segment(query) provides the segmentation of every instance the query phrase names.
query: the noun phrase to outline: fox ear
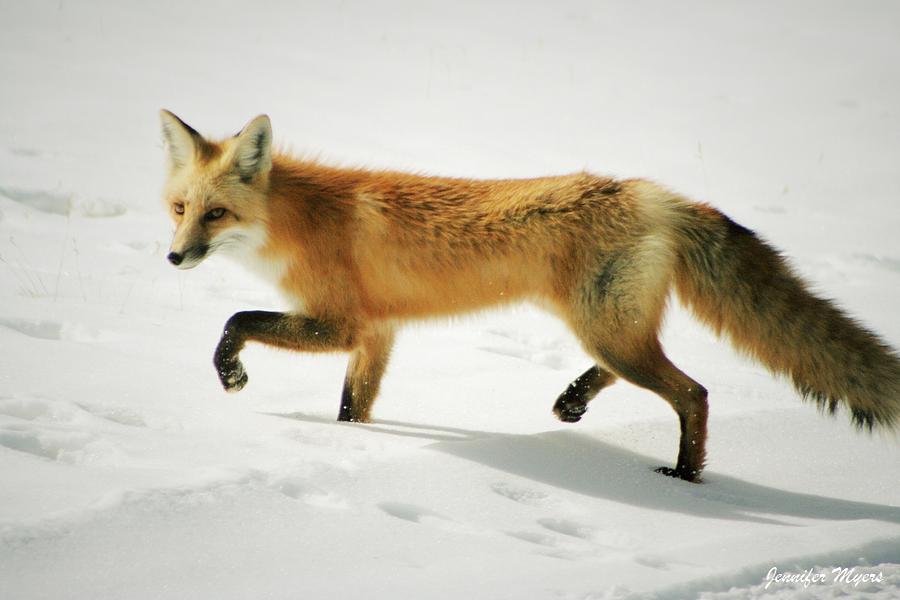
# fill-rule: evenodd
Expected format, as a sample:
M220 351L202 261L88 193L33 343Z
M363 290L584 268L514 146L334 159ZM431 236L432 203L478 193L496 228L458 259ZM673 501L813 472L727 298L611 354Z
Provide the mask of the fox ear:
M272 163L271 155L272 135L270 119L267 115L260 115L249 122L236 137L235 156L235 166L243 182L248 182L258 175L267 173L271 167Z
M198 151L205 142L201 135L170 111L162 109L160 115L162 135L167 147L171 167L174 171L194 161Z

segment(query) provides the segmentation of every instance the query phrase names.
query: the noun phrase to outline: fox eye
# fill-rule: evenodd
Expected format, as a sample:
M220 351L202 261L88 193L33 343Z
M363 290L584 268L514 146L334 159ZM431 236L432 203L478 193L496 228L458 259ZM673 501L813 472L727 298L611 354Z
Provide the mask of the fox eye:
M211 210L207 212L204 217L206 221L210 221L218 219L222 217L225 213L226 209L220 207Z
M175 213L180 215L184 214L185 210L185 207L183 203L176 203L173 208Z

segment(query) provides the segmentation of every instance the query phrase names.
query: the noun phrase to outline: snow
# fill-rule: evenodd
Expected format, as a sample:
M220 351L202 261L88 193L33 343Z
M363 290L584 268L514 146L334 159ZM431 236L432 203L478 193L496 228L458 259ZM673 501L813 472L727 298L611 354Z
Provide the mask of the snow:
M475 177L529 176L576 171L650 177L699 200L707 200L786 251L802 273L896 347L900 345L900 202L900 78L900 9L892 2L737 2L376 3L26 2L0 1L0 517L0 598L517 598L900 598L900 456L895 438L853 432L845 415L825 419L781 381L738 355L676 306L663 336L672 360L711 390L709 465L703 486L667 479L651 470L675 459L678 423L668 407L653 395L621 382L601 394L580 424L560 424L550 413L554 398L591 363L562 324L534 308L522 307L412 326L401 335L370 425L335 423L346 357L298 355L252 346L242 355L251 381L239 395L223 393L210 363L224 321L237 310L283 307L276 292L219 256L186 273L165 262L171 229L159 200L164 168L156 112L167 107L206 134L233 133L259 112L270 114L277 142L331 162ZM772 566L782 573L827 573L828 581L810 585L765 582ZM832 568L882 574L881 582L835 583Z

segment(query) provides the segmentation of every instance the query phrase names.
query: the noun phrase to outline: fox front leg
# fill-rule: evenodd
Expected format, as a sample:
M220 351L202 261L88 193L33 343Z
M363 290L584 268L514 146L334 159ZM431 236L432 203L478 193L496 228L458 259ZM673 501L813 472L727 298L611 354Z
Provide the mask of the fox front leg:
M387 324L365 327L358 335L357 346L350 358L345 379L338 419L339 421L368 422L374 401L379 391L380 383L386 369L395 337L393 328Z
M247 384L248 377L238 356L247 342L256 342L297 351L346 351L353 347L353 328L346 322L313 318L298 314L262 311L245 311L236 313L227 321L214 355L214 366L224 389L229 392L238 392Z

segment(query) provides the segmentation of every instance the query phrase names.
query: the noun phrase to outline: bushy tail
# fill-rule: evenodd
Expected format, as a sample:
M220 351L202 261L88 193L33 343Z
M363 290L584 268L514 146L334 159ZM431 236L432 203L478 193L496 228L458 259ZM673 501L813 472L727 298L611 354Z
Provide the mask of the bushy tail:
M875 426L896 430L900 424L900 358L892 348L832 303L811 293L804 282L794 273L780 254L751 231L737 224L721 213L705 205L679 204L677 221L679 254L675 285L681 300L718 333L725 332L737 348L747 353L776 373L788 375L804 398L813 399L821 410L833 413L840 404L847 408L855 425L870 430Z

